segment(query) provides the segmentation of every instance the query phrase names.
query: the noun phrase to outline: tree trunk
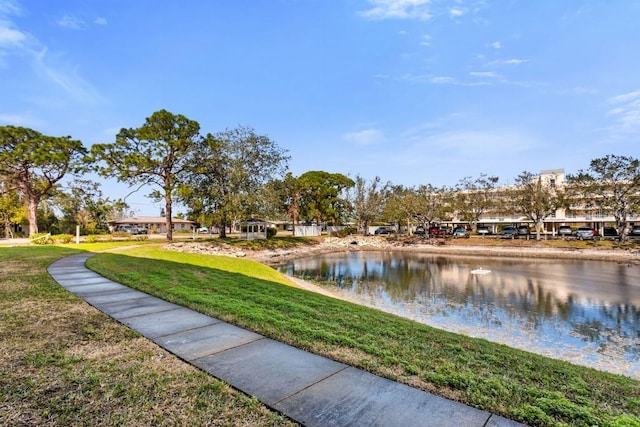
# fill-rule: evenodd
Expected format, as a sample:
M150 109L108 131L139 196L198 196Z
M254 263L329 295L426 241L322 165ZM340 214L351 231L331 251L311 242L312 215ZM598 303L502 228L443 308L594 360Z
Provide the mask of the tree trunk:
M221 217L221 221L220 228L219 237L221 238L225 238L227 237L226 233L227 221L226 213L223 213Z
M29 225L29 234L30 236L34 235L38 233L37 214L37 210L38 202L37 198L33 196L28 196L27 207L27 213Z
M167 231L166 233L166 237L168 241L172 241L173 236L172 217L172 202L171 193L165 190L165 202L166 210L165 215Z

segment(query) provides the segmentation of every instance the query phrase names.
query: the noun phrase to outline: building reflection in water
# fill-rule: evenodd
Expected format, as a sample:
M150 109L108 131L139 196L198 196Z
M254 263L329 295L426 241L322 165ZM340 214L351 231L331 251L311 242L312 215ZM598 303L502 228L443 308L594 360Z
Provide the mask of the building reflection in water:
M542 259L440 256L405 252L350 252L296 260L280 267L280 271L303 279L330 284L354 301L443 329L506 344L510 346L640 379L640 266L600 261ZM470 271L479 268L491 270L490 274L474 275Z

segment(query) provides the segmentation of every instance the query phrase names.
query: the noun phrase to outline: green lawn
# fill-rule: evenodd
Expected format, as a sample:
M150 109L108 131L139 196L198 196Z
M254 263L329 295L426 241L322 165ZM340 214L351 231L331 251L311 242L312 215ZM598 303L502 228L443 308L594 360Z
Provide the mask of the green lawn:
M114 280L279 340L464 403L532 425L621 426L640 426L640 382L624 377L572 365L485 341L445 332L382 312L291 287L286 279L270 268L248 260L165 251L152 245L96 255L89 260L89 267Z
M234 390L222 382L181 361L149 341L85 303L54 282L45 268L58 258L85 250L97 250L131 244L114 242L105 244L0 248L0 426L54 425L92 426L96 425L133 426L292 426L296 424L269 409L256 400Z

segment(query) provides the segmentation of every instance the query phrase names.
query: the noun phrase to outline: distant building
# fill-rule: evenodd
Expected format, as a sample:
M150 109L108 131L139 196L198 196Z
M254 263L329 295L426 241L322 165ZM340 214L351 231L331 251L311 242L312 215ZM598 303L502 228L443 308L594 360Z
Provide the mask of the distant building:
M165 233L167 232L166 223L166 217L144 216L139 217L132 217L119 219L108 223L109 231L112 232L117 231L118 227L127 225L139 227L143 226L147 228L150 232ZM193 221L176 218L172 218L173 231L192 231L196 225Z

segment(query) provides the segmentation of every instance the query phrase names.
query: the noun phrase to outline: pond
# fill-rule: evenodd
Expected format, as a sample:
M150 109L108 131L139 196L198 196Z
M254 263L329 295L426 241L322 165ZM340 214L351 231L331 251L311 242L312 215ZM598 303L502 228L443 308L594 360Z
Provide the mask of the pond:
M355 251L294 260L278 268L281 272L306 280L325 283L335 287L337 292L353 301L445 330L505 344L509 346L582 365L640 379L640 266L635 264L582 260L503 258L447 256L408 252Z

